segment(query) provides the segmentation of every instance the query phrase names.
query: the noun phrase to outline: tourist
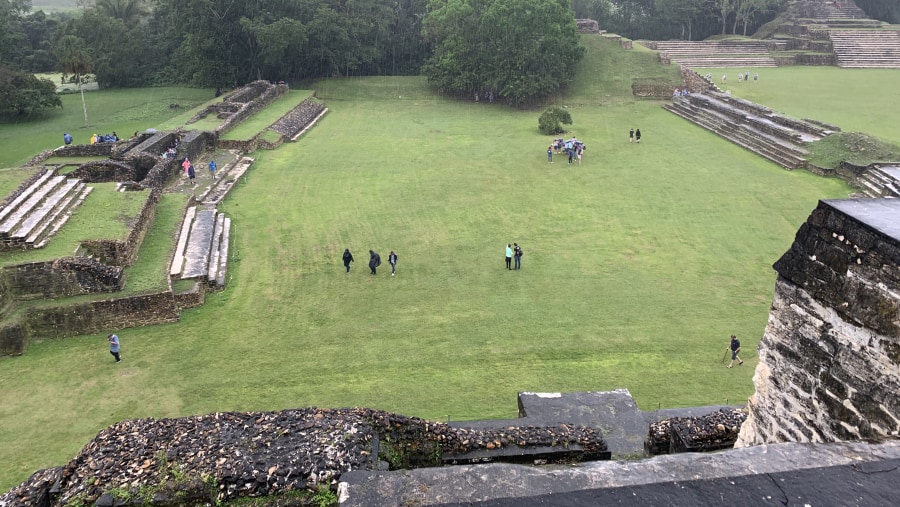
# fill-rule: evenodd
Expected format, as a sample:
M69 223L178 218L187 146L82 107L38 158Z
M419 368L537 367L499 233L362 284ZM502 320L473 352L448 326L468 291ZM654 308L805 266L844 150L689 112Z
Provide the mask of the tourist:
M515 260L514 265L516 270L520 269L521 258L522 254L522 250L517 243L514 243L514 258Z
M191 163L188 168L188 175L189 181L193 184L195 184L194 180L195 178L195 171L194 167Z
M370 256L369 266L371 271L371 275L377 275L376 268L381 265L380 255L372 250L369 250Z
M354 260L352 255L349 249L345 249L345 251L343 254L342 258L344 265L346 269L346 273L349 273L350 269L350 265Z
M758 73L755 73L753 78L754 82L758 81L759 77Z
M634 141L634 129L632 128L629 132L629 141L630 143Z
M90 144L92 145L97 143L98 136L96 135L98 134L92 134L91 138L90 139Z
M569 165L573 164L574 158L575 158L575 154L574 147L571 147L571 146L567 148L568 162Z
M673 94L673 98L676 98L680 96L680 90L677 88L675 88Z
M723 74L722 79L722 84L725 84L727 80L727 74Z
M183 169L184 169L185 175L188 175L188 169L191 165L191 163L188 157L185 157L181 165L182 165Z
M749 71L746 71L744 75L744 79L745 81L749 81L750 75Z
M511 264L513 253L513 251L510 244L507 244L506 247L505 256L505 260L506 268L511 271Z
M731 335L730 343L728 348L731 352L731 363L726 367L732 368L735 360L737 360L739 365L743 365L743 360L739 357L739 353L741 349L740 342L735 335Z
M392 251L391 251L388 259L391 266L391 271L392 269L391 275L394 276L395 274L398 257L396 253Z
M553 155L553 145L550 145L547 150L547 157L548 163L553 163L552 159Z
M121 361L120 352L120 342L118 336L115 334L109 334L108 339L111 354L115 359L116 364Z
M70 145L73 141L73 140L72 136L68 133L64 133L64 141L65 145Z
M215 173L217 169L217 165L215 161L211 160L208 165L211 178L215 179Z
M584 143L580 142L578 142L575 149L576 153L577 160L580 165L581 162L583 153L585 149L585 147Z
M635 142L639 144L641 140L641 132L639 128L635 130Z

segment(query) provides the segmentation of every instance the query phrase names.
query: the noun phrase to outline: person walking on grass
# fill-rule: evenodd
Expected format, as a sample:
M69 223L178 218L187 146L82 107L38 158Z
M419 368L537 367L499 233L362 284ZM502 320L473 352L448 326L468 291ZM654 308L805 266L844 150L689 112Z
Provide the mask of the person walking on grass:
M640 129L636 129L635 134L635 140L638 145L641 141L641 137L642 135Z
M343 254L342 258L344 265L346 269L346 273L349 273L350 269L350 265L354 260L352 255L349 249L345 249L345 251Z
M629 141L631 144L634 140L634 130L632 127L629 132Z
M377 275L377 267L381 265L380 255L372 250L369 250L370 256L369 266L371 271L371 275Z
M731 335L730 343L728 348L731 352L731 361L727 367L732 368L735 360L737 360L739 365L743 365L743 360L739 357L739 353L741 349L740 342L735 335Z
M507 270L511 270L511 264L513 253L513 251L510 244L506 244L505 258L505 262Z
M191 163L188 167L187 171L189 180L192 184L195 184L194 180L196 175L194 167Z
M211 160L208 165L211 178L215 179L215 173L217 169L217 165L215 161Z
M118 336L115 334L109 334L108 339L111 354L115 359L116 364L121 361L120 352L120 342Z
M518 244L514 242L514 265L516 270L520 269L521 265L522 250Z
M396 253L392 251L391 251L388 259L391 266L391 276L394 276L395 274L398 257Z
M548 163L553 163L552 159L553 157L553 145L550 145L547 150L547 155Z

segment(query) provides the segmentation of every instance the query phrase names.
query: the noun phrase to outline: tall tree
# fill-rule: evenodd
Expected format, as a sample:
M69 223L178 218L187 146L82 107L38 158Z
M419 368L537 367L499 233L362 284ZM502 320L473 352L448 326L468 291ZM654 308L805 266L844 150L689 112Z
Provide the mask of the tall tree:
M81 96L85 125L87 125L88 121L83 89L82 84L82 80L84 75L91 71L92 61L90 53L84 41L76 36L72 35L65 35L58 40L55 47L55 53L60 66L65 73L71 74L75 77Z
M730 16L733 14L736 0L707 0L707 4L709 8L716 16L719 19L721 28L721 34L725 35L727 31L727 22Z
M96 8L111 18L119 19L129 26L133 26L149 15L150 11L149 7L144 0L96 0Z
M567 0L432 0L425 22L426 33L436 43L435 52L422 69L432 84L445 91L460 94L490 91L499 97L517 103L551 93L572 80L576 63L582 58L584 50L579 44L573 13Z

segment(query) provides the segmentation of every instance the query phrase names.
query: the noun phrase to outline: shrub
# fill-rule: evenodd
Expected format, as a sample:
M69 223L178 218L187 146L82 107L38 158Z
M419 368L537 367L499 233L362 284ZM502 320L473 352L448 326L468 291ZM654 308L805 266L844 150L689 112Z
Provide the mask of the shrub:
M544 111L539 118L539 129L541 133L548 135L560 134L565 132L561 124L571 125L573 122L571 116L568 111L562 108L554 106Z

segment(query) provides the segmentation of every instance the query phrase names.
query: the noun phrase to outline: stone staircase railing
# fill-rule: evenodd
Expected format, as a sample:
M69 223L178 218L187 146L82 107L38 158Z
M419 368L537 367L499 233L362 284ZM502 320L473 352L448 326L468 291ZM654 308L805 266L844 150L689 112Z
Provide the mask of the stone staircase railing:
M182 279L193 279L201 281L213 288L223 288L226 281L229 239L231 224L231 219L213 209L200 209L191 206L186 212L170 271L170 276Z
M85 197L94 189L77 179L58 175L53 171L47 171L0 211L0 249L8 250L18 248L40 248L46 245L52 235L59 230L71 215L72 210L81 204Z

